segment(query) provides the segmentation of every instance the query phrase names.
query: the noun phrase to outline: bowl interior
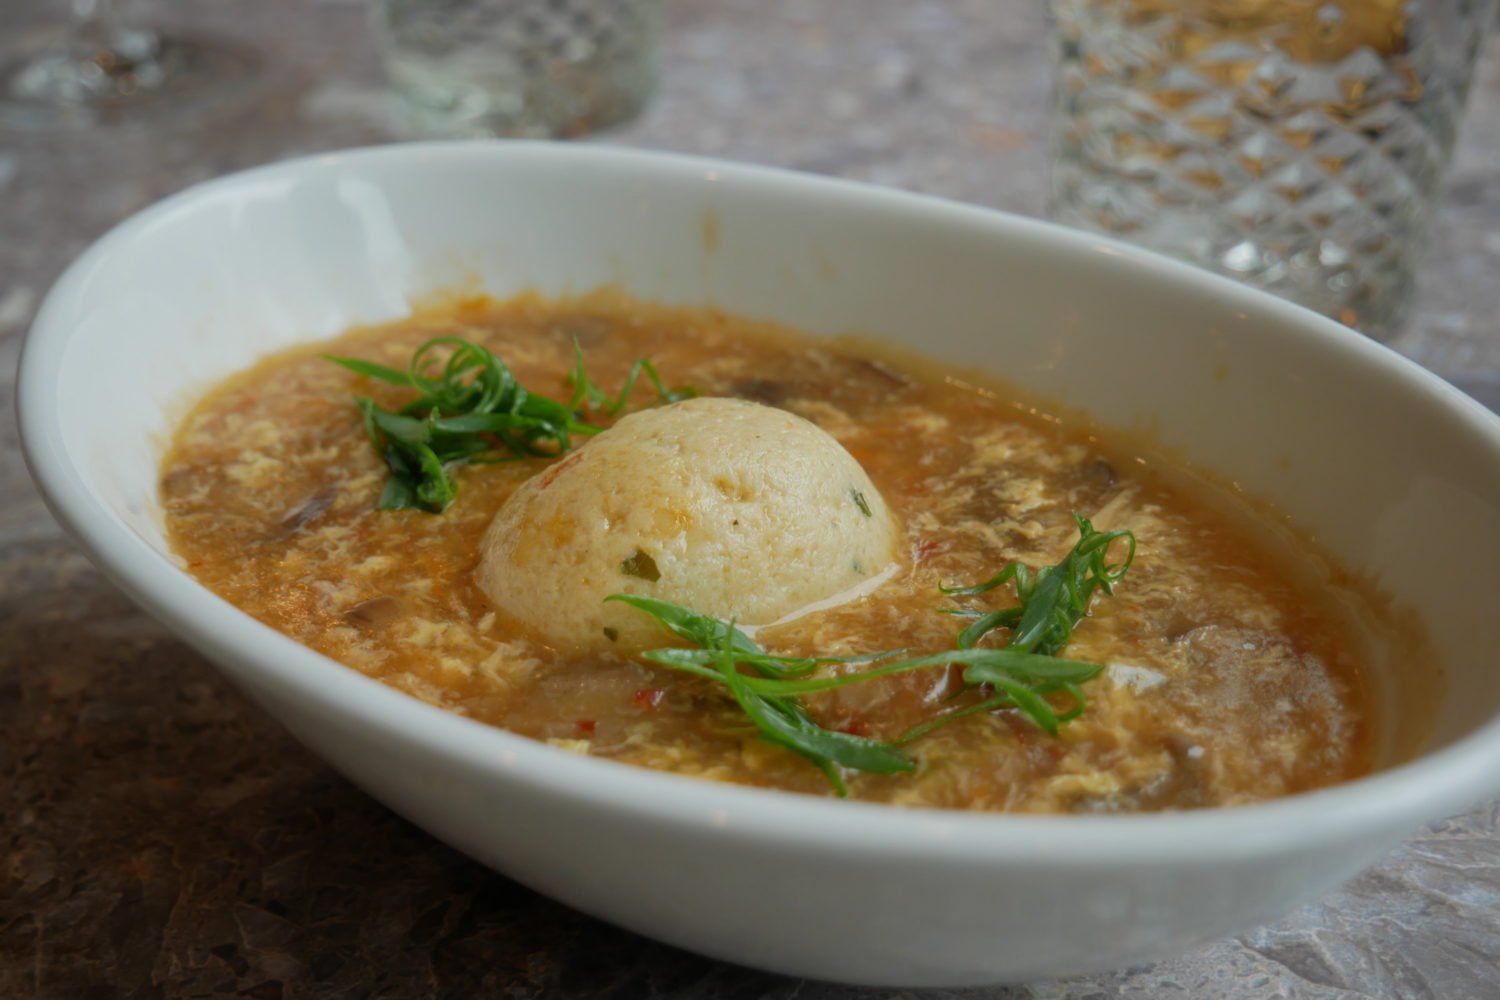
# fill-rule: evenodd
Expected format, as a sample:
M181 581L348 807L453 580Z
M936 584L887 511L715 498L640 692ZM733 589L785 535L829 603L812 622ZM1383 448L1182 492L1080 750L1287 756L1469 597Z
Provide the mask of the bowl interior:
M1387 351L1310 314L1114 244L933 200L691 160L518 144L432 147L332 156L259 170L184 193L111 233L68 274L39 317L26 366L45 375L22 388L29 447L134 536L139 560L169 559L156 509L157 466L174 422L206 386L277 348L402 315L433 290L473 287L501 296L528 288L556 294L614 284L638 296L766 318L817 333L861 332L1007 379L1115 428L1135 429L1281 510L1330 554L1389 594L1391 612L1424 620L1446 668L1448 684L1432 729L1431 746L1451 743L1500 714L1500 691L1490 668L1491 554L1500 553L1500 433L1487 413Z

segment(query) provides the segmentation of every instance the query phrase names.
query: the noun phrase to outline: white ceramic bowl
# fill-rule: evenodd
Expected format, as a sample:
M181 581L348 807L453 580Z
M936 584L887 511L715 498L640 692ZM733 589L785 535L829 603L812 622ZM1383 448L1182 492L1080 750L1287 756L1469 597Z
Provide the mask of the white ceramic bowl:
M113 580L360 786L437 836L525 884L598 917L695 951L780 972L863 983L955 986L1072 973L1150 959L1276 917L1357 872L1412 830L1500 789L1500 689L1492 628L1500 535L1500 420L1400 357L1308 312L1139 251L1006 215L847 183L685 158L559 144L407 145L298 160L205 183L141 213L100 240L58 281L31 330L20 367L19 406L27 459L55 514ZM404 314L415 295L447 287L480 285L492 292L585 290L610 281L646 298L717 306L819 332L864 331L1005 377L1116 426L1152 427L1161 441L1278 506L1350 567L1369 574L1433 631L1450 683L1428 750L1416 761L1340 787L1253 807L1168 815L1044 818L898 809L729 787L587 759L443 713L340 666L234 610L172 564L155 511L161 446L193 393L272 350Z

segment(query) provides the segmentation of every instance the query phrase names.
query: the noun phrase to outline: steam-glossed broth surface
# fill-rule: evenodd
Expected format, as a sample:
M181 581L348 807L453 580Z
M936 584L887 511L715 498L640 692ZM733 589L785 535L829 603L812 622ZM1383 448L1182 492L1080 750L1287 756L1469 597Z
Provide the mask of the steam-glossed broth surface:
M456 334L486 345L535 391L566 400L575 338L597 385L618 387L636 358L650 358L669 384L761 402L803 416L829 433L859 461L904 529L903 559L895 576L866 597L759 633L769 651L794 655L844 655L900 647L922 652L951 649L962 622L939 611L954 605L938 585L983 581L1014 559L1035 567L1055 563L1076 543L1075 510L1101 529L1130 529L1139 553L1115 597L1098 596L1063 654L1109 666L1086 686L1087 710L1051 737L1012 709L965 718L908 745L917 770L897 775L847 774L851 797L907 805L1034 812L1109 812L1191 808L1252 802L1335 783L1370 770L1373 753L1371 678L1353 622L1324 593L1310 567L1291 564L1252 515L1215 499L1212 488L1095 434L1081 422L1046 414L935 366L902 362L856 340L816 339L710 312L652 307L609 294L567 300L464 301L271 358L213 390L185 420L162 468L161 495L173 548L200 582L258 619L355 670L453 712L593 756L723 781L830 795L824 776L800 756L765 742L722 687L614 652L560 652L495 611L475 582L482 537L506 497L552 461L538 458L457 469L458 497L444 514L375 510L387 474L352 401L360 394L397 408L411 395L325 361L323 353L357 356L401 368L419 345L437 334ZM822 726L889 740L963 698L955 672L938 669L884 678L805 699ZM968 603L987 610L1015 603L1008 586ZM631 408L651 406L655 393L640 386Z

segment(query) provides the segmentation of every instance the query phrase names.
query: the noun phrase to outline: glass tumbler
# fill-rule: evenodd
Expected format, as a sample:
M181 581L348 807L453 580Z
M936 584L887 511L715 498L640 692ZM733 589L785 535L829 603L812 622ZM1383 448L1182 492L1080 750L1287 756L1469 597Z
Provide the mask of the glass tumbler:
M1112 235L1228 275L1321 312L1381 340L1397 333L1411 297L1414 275L1453 145L1474 63L1496 0L1052 0L1058 58L1051 161L1051 215L1060 222Z
M246 100L247 86L257 79L260 69L255 55L235 45L161 32L128 16L116 0L47 0L37 10L53 16L53 26L37 31L0 31L0 130L32 131L83 130L122 124L200 122Z
M638 113L654 90L658 66L660 0L370 0L373 30L392 90L393 109L402 129L416 135L456 137L515 136L564 138L622 121Z

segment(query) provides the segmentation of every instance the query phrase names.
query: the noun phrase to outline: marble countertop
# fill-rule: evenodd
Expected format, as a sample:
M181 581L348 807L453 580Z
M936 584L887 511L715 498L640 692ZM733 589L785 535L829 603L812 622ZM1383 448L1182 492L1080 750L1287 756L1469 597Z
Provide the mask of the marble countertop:
M49 283L77 253L116 221L187 184L257 163L391 138L359 0L135 5L183 27L234 37L260 51L267 73L238 110L198 131L153 127L31 138L0 133L0 888L0 997L247 997L797 998L815 1000L919 996L788 980L681 953L589 919L538 896L448 850L339 779L103 579L51 520L21 464L11 396L21 337ZM1014 0L825 0L821 3L671 0L662 91L641 120L597 139L819 171L1039 215L1043 203L1048 60L1043 3ZM1153 966L1079 979L920 996L978 998L1486 997L1500 992L1500 802L1427 828L1348 886L1276 923ZM1410 327L1392 345L1441 374L1500 382L1500 34L1488 42ZM59 13L57 0L8 0L0 12L0 35Z

